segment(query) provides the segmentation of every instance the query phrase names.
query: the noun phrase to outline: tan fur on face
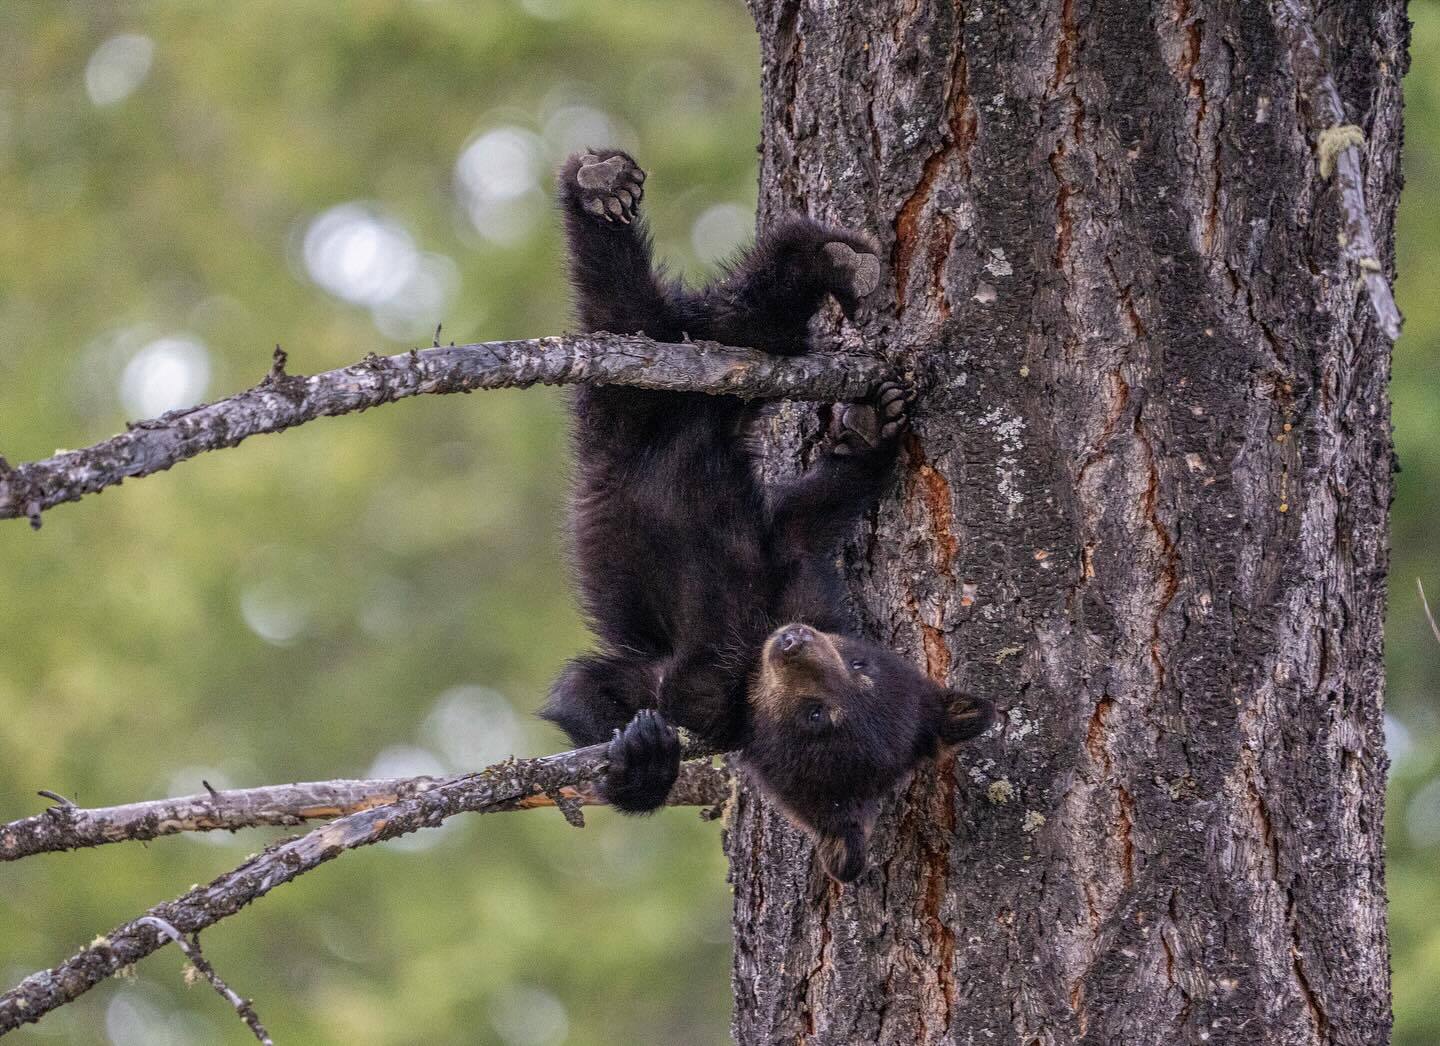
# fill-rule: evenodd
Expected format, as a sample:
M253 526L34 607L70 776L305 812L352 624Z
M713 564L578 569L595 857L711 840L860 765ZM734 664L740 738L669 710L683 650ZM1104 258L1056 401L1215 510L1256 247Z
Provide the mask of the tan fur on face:
M801 656L786 658L778 651L778 638L785 629L795 626L787 625L774 631L764 646L756 683L751 689L751 697L758 711L778 719L793 715L803 700L824 700L823 684L827 675L849 675L846 663L832 636L812 628L813 637Z
M847 859L849 849L844 839L833 837L818 836L811 832L817 854L820 859L822 869L833 879L830 869L844 866Z

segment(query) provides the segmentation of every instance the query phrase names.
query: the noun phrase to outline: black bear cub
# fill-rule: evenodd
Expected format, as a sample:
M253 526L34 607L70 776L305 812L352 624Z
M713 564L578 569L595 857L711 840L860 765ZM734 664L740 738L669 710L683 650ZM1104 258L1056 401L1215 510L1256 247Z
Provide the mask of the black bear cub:
M853 524L878 501L891 476L909 400L905 389L886 384L869 403L834 407L827 445L814 467L798 479L766 488L758 478L748 436L761 408L736 398L609 387L581 388L573 400L576 471L571 511L581 600L599 640L599 651L572 660L556 682L543 713L583 746L615 737L603 789L610 803L629 813L647 812L663 804L679 770L678 724L723 750L740 750L742 766L791 819L812 833L826 871L837 880L852 881L865 867L866 840L880 800L919 760L987 729L992 706L937 685L897 655L847 631L835 551ZM808 321L830 296L849 317L880 282L876 248L865 236L795 216L777 225L709 287L691 292L654 269L648 235L637 210L646 176L626 153L608 149L573 156L561 167L559 188L580 322L585 330L644 334L667 343L702 338L791 356L808 351Z

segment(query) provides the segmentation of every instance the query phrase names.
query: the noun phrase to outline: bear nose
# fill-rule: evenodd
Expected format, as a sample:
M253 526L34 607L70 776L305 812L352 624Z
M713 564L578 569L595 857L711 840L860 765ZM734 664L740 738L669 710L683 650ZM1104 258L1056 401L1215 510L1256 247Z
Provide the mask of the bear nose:
M792 626L784 630L779 637L779 645L782 653L789 654L797 652L812 640L814 633L810 628L803 626Z

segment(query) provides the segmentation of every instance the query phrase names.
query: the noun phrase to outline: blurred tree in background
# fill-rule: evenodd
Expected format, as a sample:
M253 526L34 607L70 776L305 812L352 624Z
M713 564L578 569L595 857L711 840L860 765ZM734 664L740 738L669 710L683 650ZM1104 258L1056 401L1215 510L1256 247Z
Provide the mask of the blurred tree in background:
M665 256L698 275L748 234L753 213L759 65L753 29L739 0L597 5L571 0L353 0L340 6L258 0L244 5L5 5L0 22L0 449L14 463L97 441L136 419L254 384L280 341L300 374L427 342L437 321L456 342L557 333L568 325L557 228L548 204L551 166L571 149L612 142L635 150L652 174L646 201ZM0 529L0 821L37 811L40 786L94 804L288 780L458 770L565 745L530 716L561 661L588 642L564 575L563 501L567 465L561 395L533 391L418 400L260 440L49 514L39 535L15 521ZM476 819L344 858L205 934L206 952L284 1042L716 1043L727 1040L729 906L716 827L676 809L639 823L596 810L580 833L548 811ZM1410 321L1395 362L1395 417L1401 458L1390 627L1393 782L1389 840L1398 1044L1440 1042L1440 869L1440 653L1414 595L1417 576L1440 602L1440 562L1430 530L1440 482L1440 390L1430 372L1440 346L1440 160L1440 2L1417 3L1400 234L1400 298ZM233 866L267 835L168 839L0 866L0 976L7 987L151 904ZM180 953L170 950L17 1036L18 1042L245 1043L249 1034L211 993L183 988Z
M1436 368L1440 355L1440 223L1440 2L1426 0L1409 4L1413 25L1411 70L1405 81L1406 138L1402 160L1407 183L1400 204L1397 235L1397 298L1406 315L1406 331L1395 349L1392 391L1395 438L1402 471L1397 477L1392 517L1391 593L1386 635L1389 676L1387 730L1392 766L1387 822L1387 874L1396 1022L1395 1042L1400 1046L1426 1046L1440 1041L1440 1011L1433 1003L1440 994L1440 645L1426 621L1416 589L1417 579L1424 584L1433 609L1440 614L1440 537L1435 529L1440 512L1440 388Z
M556 333L570 324L549 197L551 166L570 149L615 141L636 149L655 173L652 209L666 254L692 268L725 253L751 226L758 117L757 52L744 8L728 3L598 5L530 0L519 3L4 5L0 28L0 452L17 462L93 441L156 411L243 388L263 376L275 341L289 349L294 374L428 342L438 321L456 341ZM0 819L36 811L38 786L96 803L261 782L476 768L506 755L567 748L563 736L530 716L561 662L588 643L564 571L563 506L567 460L561 395L534 391L430 399L257 442L54 516L37 535L20 523L0 531ZM728 1014L728 904L717 828L684 809L634 823L597 810L579 833L552 812L476 819L339 862L206 937L207 952L242 993L253 995L280 1042L723 1042ZM0 868L0 973L8 985L147 906L224 870L264 843L253 833L36 859ZM220 1000L182 987L178 953L18 1034L18 1040L143 1044L248 1041Z

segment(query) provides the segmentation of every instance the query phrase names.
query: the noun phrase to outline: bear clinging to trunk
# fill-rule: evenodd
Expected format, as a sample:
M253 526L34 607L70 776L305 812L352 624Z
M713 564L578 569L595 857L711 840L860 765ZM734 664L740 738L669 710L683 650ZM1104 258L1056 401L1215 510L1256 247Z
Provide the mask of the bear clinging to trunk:
M609 387L581 387L573 399L576 466L571 519L581 598L601 648L568 663L542 712L581 746L615 737L602 791L623 812L647 813L663 803L679 771L678 724L723 750L740 750L743 768L792 819L812 834L827 873L839 881L853 880L864 869L866 839L881 800L921 759L986 730L994 713L989 703L948 690L878 644L847 633L835 551L853 524L876 504L891 477L909 400L906 390L888 383L868 403L834 407L827 446L806 475L766 489L757 476L749 433L761 407L730 397ZM783 221L703 291L689 291L653 269L649 237L637 210L646 176L624 152L606 150L572 156L561 169L559 192L569 242L571 277L584 330L644 334L667 343L701 338L790 356L808 351L807 323L829 295L849 317L880 282L876 248L867 237L796 216Z

